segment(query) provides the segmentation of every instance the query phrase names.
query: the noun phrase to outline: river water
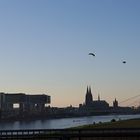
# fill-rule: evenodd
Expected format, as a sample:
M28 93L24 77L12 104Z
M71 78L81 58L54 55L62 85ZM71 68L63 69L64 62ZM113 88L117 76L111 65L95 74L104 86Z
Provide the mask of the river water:
M112 119L119 120L119 119L123 120L135 118L140 118L140 114L138 115L114 115L98 116L90 116L86 117L70 118L55 119L43 120L26 121L4 122L0 122L0 130L10 130L31 129L60 129L73 127L78 126L89 124L93 124L94 121L95 123L102 122L108 122L112 120Z

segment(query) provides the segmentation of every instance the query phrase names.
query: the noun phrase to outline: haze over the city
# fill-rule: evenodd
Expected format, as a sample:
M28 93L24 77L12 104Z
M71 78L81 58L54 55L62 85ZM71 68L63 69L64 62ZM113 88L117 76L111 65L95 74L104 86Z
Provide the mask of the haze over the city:
M140 1L138 0L22 0L0 0L0 68L0 91L2 92L36 94L47 94L51 96L52 101L51 106L66 106L70 105L77 106L84 101L87 85L91 86L93 97L93 99L97 99L98 94L111 105L114 98L121 101L133 96L140 94L140 53ZM93 52L96 56L87 55ZM126 61L126 63L121 62Z

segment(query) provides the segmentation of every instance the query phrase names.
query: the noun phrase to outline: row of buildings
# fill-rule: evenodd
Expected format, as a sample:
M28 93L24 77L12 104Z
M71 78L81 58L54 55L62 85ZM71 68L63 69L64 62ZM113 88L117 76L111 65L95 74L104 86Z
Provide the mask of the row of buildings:
M118 102L115 97L115 100L113 102L113 106L109 106L109 102L108 104L107 101L103 100L100 100L100 95L98 95L98 99L97 100L93 100L93 98L90 86L88 87L87 88L87 89L85 97L85 102L83 104L79 104L79 111L82 115L82 113L85 114L89 114L93 115L96 114L94 115L98 114L96 115L101 114L111 114L115 113L122 114L127 114L125 113L129 114L135 111L134 110L134 109L130 107L120 107L118 104Z
M53 117L51 118L58 117L66 117L94 115L103 115L116 113L117 114L131 114L135 112L135 111L133 108L129 107L122 107L118 106L118 101L115 99L113 102L113 106L109 106L109 105L105 100L101 100L99 94L97 100L93 100L92 92L90 87L87 87L85 98L85 100L83 104L79 104L79 107L73 107L71 106L62 108L56 107L50 107L51 99L52 98L48 95L42 94L41 96L40 94L36 95L30 95L23 93L16 93L18 94L12 93L0 93L0 117L1 119L5 118L21 118L21 119L26 118L33 117L31 118L42 117Z

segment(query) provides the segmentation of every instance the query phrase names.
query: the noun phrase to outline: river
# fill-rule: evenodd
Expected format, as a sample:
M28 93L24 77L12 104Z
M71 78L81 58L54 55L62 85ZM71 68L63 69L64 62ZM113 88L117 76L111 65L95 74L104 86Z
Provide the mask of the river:
M83 125L89 124L93 124L94 121L95 123L102 122L108 122L112 120L112 119L119 120L119 119L123 120L135 118L140 118L140 114L138 115L114 115L98 116L90 116L86 117L70 118L53 119L43 120L26 121L4 122L0 122L0 130L10 130L31 129L60 129L73 127Z

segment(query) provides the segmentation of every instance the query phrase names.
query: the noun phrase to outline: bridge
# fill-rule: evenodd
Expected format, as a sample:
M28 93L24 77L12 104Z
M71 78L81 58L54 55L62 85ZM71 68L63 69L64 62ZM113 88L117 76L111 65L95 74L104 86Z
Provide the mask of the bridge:
M136 107L140 106L140 94L136 94L138 95L135 95L124 100L119 102L119 106L120 104L123 105L125 104L125 106L132 106Z

